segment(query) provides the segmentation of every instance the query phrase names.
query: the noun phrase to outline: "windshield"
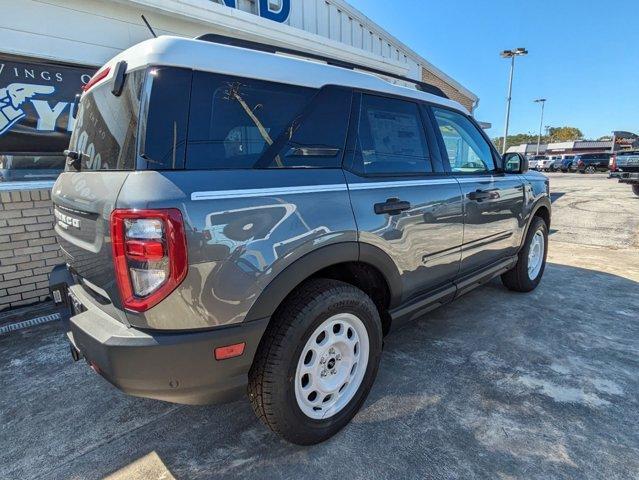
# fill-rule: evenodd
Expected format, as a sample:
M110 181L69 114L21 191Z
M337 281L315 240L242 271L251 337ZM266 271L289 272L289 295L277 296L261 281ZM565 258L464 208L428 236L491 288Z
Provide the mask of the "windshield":
M93 88L83 96L78 113L70 142L70 150L83 153L82 170L130 170L134 168L141 90L144 77L144 71L136 71L127 74L124 89L120 96L115 96L111 91L111 82L106 82Z

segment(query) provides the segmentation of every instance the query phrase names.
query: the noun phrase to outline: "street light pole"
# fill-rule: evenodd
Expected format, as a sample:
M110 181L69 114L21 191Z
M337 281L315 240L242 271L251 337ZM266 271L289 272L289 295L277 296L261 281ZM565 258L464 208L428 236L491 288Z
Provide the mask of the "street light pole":
M511 107L512 89L513 78L514 74L515 58L517 56L523 56L528 54L528 51L524 48L518 48L514 50L504 50L501 54L502 58L510 58L511 62L508 91L506 115L504 133L502 145L502 154L506 153L506 145L509 126L509 120Z
M537 146L536 154L539 155L540 145L541 136L543 123L544 112L545 102L548 101L544 98L534 100L535 103L541 103L541 114L539 130Z

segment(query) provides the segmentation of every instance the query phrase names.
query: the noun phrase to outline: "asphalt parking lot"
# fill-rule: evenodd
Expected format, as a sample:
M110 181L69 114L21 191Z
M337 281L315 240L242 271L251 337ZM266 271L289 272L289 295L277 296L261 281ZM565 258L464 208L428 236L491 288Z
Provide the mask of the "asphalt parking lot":
M601 175L550 174L554 206L548 268L539 289L530 294L509 293L497 280L388 337L379 375L366 405L350 425L330 441L307 449L282 442L258 422L246 400L222 406L192 407L126 397L80 362L72 363L59 324L50 323L0 337L0 478L235 478L465 478L639 478L639 216L639 200L629 188Z

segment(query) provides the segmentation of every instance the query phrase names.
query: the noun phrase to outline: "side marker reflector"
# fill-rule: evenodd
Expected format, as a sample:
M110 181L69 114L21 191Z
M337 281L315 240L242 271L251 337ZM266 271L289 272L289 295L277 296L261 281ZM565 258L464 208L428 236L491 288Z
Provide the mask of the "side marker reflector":
M243 354L245 347L245 342L240 343L216 348L215 348L214 352L215 358L218 361L240 356Z

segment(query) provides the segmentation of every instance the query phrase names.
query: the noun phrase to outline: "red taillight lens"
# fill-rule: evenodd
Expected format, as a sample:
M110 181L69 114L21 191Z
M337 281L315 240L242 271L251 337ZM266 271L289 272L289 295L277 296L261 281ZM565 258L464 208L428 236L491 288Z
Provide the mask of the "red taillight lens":
M111 215L111 230L113 254L116 278L123 305L127 309L139 312L146 311L168 296L185 278L188 268L186 240L181 212L175 208L161 210L114 210Z
M609 168L611 171L615 171L617 170L616 155L612 155L609 162Z
M82 91L86 92L96 84L102 80L108 75L110 71L110 67L106 67L94 74L89 81L89 82L82 87Z
M164 258L164 245L162 241L146 240L127 240L125 243L127 256L136 260L159 261Z
M585 165L583 161L584 160L579 160L578 162L578 166L583 166Z

